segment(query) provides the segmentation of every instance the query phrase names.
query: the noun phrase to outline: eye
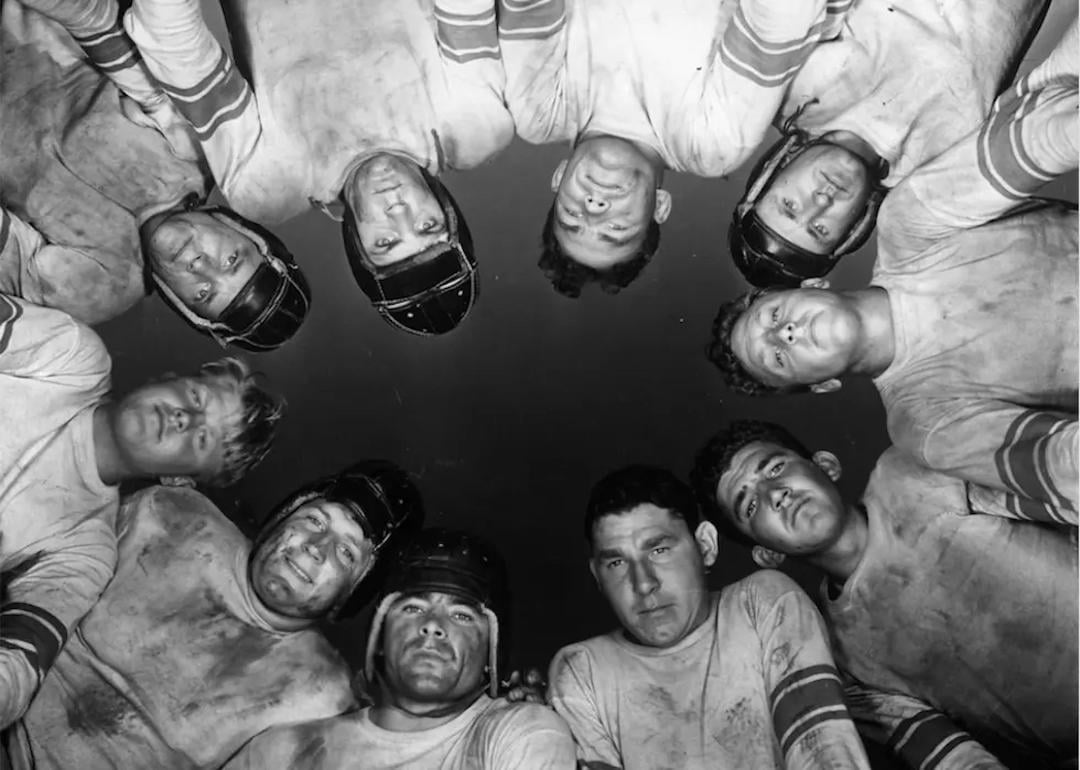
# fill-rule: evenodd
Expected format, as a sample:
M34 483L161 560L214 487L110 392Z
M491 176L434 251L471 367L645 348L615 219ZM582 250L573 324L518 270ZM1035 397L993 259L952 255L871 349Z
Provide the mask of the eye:
M770 478L775 478L780 475L785 465L785 462L779 461L769 468L767 475Z
M784 197L780 200L782 205L785 210L793 213L797 211L798 207L797 203L791 198Z
M427 233L431 232L439 228L439 221L432 219L423 223L421 227L422 232Z
M580 214L576 211L569 208L563 205L562 210L568 217L576 219L580 217Z
M346 545L341 545L338 549L340 560L347 566L351 566L355 564L356 560L355 554Z
M452 613L452 616L455 621L468 624L475 622L475 617L469 612L459 610Z
M612 570L622 566L624 562L624 560L620 558L608 560L604 565L606 569Z
M316 530L321 531L325 530L325 524L321 516L315 513L310 513L305 516L306 520L311 523Z
M661 557L668 555L671 551L670 546L659 546L651 550L651 552L654 556Z
M418 605L414 603L407 603L399 608L399 612L403 614L413 615L418 614L422 612L422 608Z
M231 267L235 266L239 260L239 256L237 252L234 252L228 256L226 260L226 266Z

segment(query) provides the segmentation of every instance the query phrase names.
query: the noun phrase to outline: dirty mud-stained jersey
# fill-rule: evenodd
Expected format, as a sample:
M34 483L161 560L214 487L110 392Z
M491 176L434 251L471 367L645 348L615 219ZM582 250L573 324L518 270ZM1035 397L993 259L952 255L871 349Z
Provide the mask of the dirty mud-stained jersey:
M768 0L499 0L499 34L507 75L507 99L519 136L531 143L573 142L586 132L607 134L639 142L655 150L670 169L705 176L725 175L747 160L763 139L784 95L784 88L818 42L836 35L852 0L808 0L796 3Z
M113 573L116 557L114 526L118 498L117 487L104 485L98 474L93 441L93 414L109 392L111 360L97 334L60 311L40 307L0 294L0 425L4 434L0 446L0 582L3 594L0 609L0 730L6 727L24 711L77 621L91 608Z
M123 114L121 103L128 98L95 66L106 67L110 77L123 80L135 53L116 22L100 43L77 46L64 27L13 0L2 5L2 38L3 76L0 80L0 203L26 227L37 230L41 238L23 242L20 249L0 247L0 291L64 310L86 323L99 323L119 315L147 294L138 227L155 213L177 206L189 193L204 198L210 185L196 162L176 158L164 136L153 128L136 125ZM67 2L59 7L68 12L89 5L117 8L114 2ZM133 101L128 108L139 112Z
M125 499L118 521L119 555L116 576L71 640L24 718L15 768L27 767L27 753L39 769L218 768L251 737L272 727L341 713L353 704L347 666L327 640L315 630L285 630L303 625L257 608L247 576L249 541L207 498L192 489L152 487Z
M893 447L879 459L863 497L869 525L865 554L835 600L823 595L823 611L830 628L837 665L865 687L918 698L949 716L990 750L1005 745L1030 757L1075 757L1078 737L1078 571L1074 529L1012 520L1006 507L986 496L976 505L968 484L924 468ZM879 706L850 704L855 719L873 719L878 709L887 721L891 706L886 694Z
M885 184L891 188L924 162L929 161L982 123L1021 56L1023 43L1048 0L949 0L860 0L849 13L840 34L816 47L790 85L776 122L778 127L798 112L797 126L815 137L832 130L848 130L865 139L891 166Z
M136 0L124 23L151 69L195 128L214 176L231 206L242 214L267 224L283 221L315 205L336 202L348 173L363 159L381 151L409 157L435 176L446 169L471 169L500 152L513 137L513 123L503 103L504 76L496 37L494 0L299 0L233 0L225 8L236 57L236 65L212 36L201 15L199 0Z
M892 364L875 381L887 413L889 434L895 444L927 466L983 485L1016 493L1014 516L1077 524L1078 476L1077 386L1080 378L1077 292L1079 243L1077 211L1071 205L1028 200L1030 195L1055 176L1078 167L1077 28L1075 19L1059 45L1046 61L1000 96L984 126L914 173L887 196L879 217L878 255L871 283L887 289L893 322L895 354Z
M808 596L786 575L765 569L714 594L710 618L675 647L660 650L628 642L621 630L562 648L550 666L548 700L572 728L581 761L603 763L628 770L650 770L704 767L737 770L744 768L869 768L860 739L844 705L840 681L832 660L822 619Z
M383 729L372 722L369 708L338 717L271 731L252 741L224 770L337 770L350 767L411 770L572 770L575 766L574 743L566 724L548 708L537 704L515 703L482 695L468 709L443 726L416 732L396 732Z

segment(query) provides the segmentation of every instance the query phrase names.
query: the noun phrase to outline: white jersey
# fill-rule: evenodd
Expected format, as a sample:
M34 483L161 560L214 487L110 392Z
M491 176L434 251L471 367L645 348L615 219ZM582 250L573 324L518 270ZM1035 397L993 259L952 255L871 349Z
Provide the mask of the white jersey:
M892 363L875 381L887 411L889 434L895 444L929 467L986 486L1016 493L1016 516L1077 524L1079 466L1077 421L1078 353L1078 220L1074 206L1037 201L1013 211L1053 176L1078 167L1077 27L1075 22L1047 61L1000 96L984 126L909 177L888 195L879 215L878 254L871 283L887 290L893 318L895 355Z
M103 483L98 473L93 436L94 412L109 394L111 361L99 336L64 313L0 295L0 420L4 437L0 444L0 565L4 593L0 607L0 729L6 727L23 712L77 622L93 605L113 573L116 556L114 521L118 500L117 488Z
M823 612L831 630L837 666L875 694L848 703L858 721L881 722L893 743L918 725L923 734L905 744L908 761L915 768L956 741L955 731L942 730L941 718L917 717L927 706L909 708L912 697L939 710L991 750L1006 746L1033 760L1075 757L1078 737L1078 565L1076 545L1068 530L1012 520L1000 504L972 501L969 484L924 468L893 447L878 460L863 497L868 523L867 548L837 597L822 596Z
M341 713L353 704L348 667L327 640L305 622L281 617L261 607L248 580L249 540L202 494L187 488L149 487L125 499L118 521L119 559L115 577L59 658L22 723L15 765L18 770L113 770L121 768L218 768L252 737L272 727Z
M335 770L353 766L383 770L572 770L575 766L573 741L565 723L550 709L537 704L513 703L482 694L470 707L445 724L427 730L404 732L385 730L371 721L371 707L335 718L272 731L258 738L226 766L225 770L289 770L300 767L310 770Z
M134 124L123 111L125 99L134 115L141 111L112 81L128 84L137 79L133 46L119 27L115 0L71 0L60 5L34 0L25 3L87 19L111 18L111 25L93 22L105 30L78 46L65 27L17 1L3 3L0 48L5 74L0 80L0 203L12 217L9 231L0 231L0 291L64 311L85 323L98 324L122 313L147 294L139 228L153 214L176 207L189 195L204 199L210 184L197 163L175 157L163 135L151 127ZM73 32L86 31L71 19Z
M652 648L629 642L622 629L562 648L551 662L548 699L570 726L577 744L579 761L634 770L714 768L721 769L869 768L859 737L845 707L839 677L833 663L822 619L808 596L783 573L765 569L714 594L709 619L672 648Z
M499 34L507 75L507 100L519 136L530 143L573 142L586 133L607 134L638 142L656 151L668 168L706 176L724 175L745 162L764 137L783 97L783 89L819 41L835 35L853 0L806 0L797 3L767 0L499 0Z
M885 185L894 186L924 162L931 160L985 120L993 100L1011 77L1027 37L1045 5L1045 0L859 0L848 14L840 35L816 47L790 86L777 119L778 127L795 115L795 125L815 137L832 130L847 130L864 138L891 167Z
M201 15L199 0L137 0L125 18L125 27L137 44L150 69L194 127L214 175L230 206L241 214L267 224L281 222L310 208L336 203L348 174L365 159L383 151L403 155L434 175L449 169L471 169L499 153L513 137L512 120L503 103L504 74L499 56L493 0L233 0L225 10L237 60L235 65L213 36Z

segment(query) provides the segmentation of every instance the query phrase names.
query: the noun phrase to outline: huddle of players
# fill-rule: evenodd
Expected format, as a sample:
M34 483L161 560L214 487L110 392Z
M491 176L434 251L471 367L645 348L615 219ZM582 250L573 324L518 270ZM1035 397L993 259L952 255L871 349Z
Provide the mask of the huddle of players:
M28 425L3 459L3 716L16 766L338 766L361 754L373 765L589 767L866 765L851 717L914 766L993 767L1076 757L1076 558L1072 531L1029 522L1077 525L1076 211L1031 197L1045 181L1076 167L1076 27L1035 71L995 99L1046 4L998 3L943 19L933 4L743 4L716 9L689 0L659 17L648 3L437 3L434 10L406 5L310 3L310 26L274 2L237 6L228 18L241 68L220 48L190 0L137 0L121 26L111 2L5 4L1 103L6 424ZM671 197L660 188L664 169L721 175L746 159L778 112L786 136L754 172L729 234L735 264L763 287L720 309L711 357L742 392L831 391L847 371L874 377L895 445L881 459L859 504L844 503L834 485L840 461L828 452L811 453L778 426L740 421L718 436L701 453L693 477L697 495L660 469L633 467L603 479L589 502L590 568L623 626L556 655L548 698L566 724L539 706L498 701L499 620L507 621L497 556L466 534L428 532L408 539L420 517L418 495L400 468L370 460L297 492L271 516L253 546L201 494L153 487L119 504L122 479L186 474L207 481L234 481L268 450L281 405L233 358L110 400L107 357L89 324L120 314L144 293L144 268L165 299L198 330L251 350L271 350L293 336L312 295L294 258L272 234L246 217L272 224L313 205L340 215L353 275L384 318L399 329L434 335L456 327L478 295L477 265L465 218L437 175L448 168L470 168L503 148L515 130L528 141L574 142L553 180L542 265L559 290L575 295L587 279L616 290L638 274L656 249ZM358 711L345 666L312 625L383 585L366 670L376 705ZM802 591L779 573L762 572L710 595L704 571L717 558L717 528L751 545L762 567L801 555L825 572L824 622ZM388 29L410 32L382 65L386 79L351 77L332 54L297 75L296 59L313 51L385 51ZM879 254L871 287L832 293L821 277L875 231ZM647 57L670 78L644 78L624 60ZM206 207L215 182L232 208ZM684 94L662 85L699 73ZM45 525L31 512L69 510ZM913 40L927 68L910 70ZM416 63L438 61L442 79Z

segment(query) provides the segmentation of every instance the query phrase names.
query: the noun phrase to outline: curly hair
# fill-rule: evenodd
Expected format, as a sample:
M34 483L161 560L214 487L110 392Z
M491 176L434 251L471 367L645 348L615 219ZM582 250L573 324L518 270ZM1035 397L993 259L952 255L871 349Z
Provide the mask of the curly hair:
M779 387L768 385L755 378L744 366L732 350L731 335L735 324L757 299L777 287L750 290L729 301L722 303L712 326L712 335L706 350L707 357L720 371L729 389L740 395L763 396L789 394L805 391L809 388L803 385Z
M247 362L235 357L226 357L204 364L198 369L197 377L217 377L232 380L241 399L243 411L241 417L223 433L223 459L221 467L215 472L200 479L211 486L226 487L235 484L267 455L276 436L277 426L285 407L285 398L267 391L259 382L260 375L253 372Z
M587 504L584 525L585 538L591 550L594 545L594 528L597 521L607 515L624 513L642 504L652 504L685 521L692 534L702 520L701 512L691 488L666 469L648 465L630 465L608 473L594 485Z
M697 500L705 514L727 538L751 547L754 542L735 527L729 511L725 511L718 502L716 492L720 479L729 468L734 457L741 449L753 442L767 442L788 449L805 458L811 458L811 452L787 430L778 424L755 420L734 420L724 429L713 435L696 454L690 476L690 482Z
M541 236L542 251L537 264L557 292L572 299L578 297L586 284L596 281L605 293L616 294L635 280L650 261L658 248L660 240L660 225L651 218L641 248L630 259L616 264L605 270L600 270L581 264L566 254L555 236L554 228L555 216L555 205L554 200L547 215Z

